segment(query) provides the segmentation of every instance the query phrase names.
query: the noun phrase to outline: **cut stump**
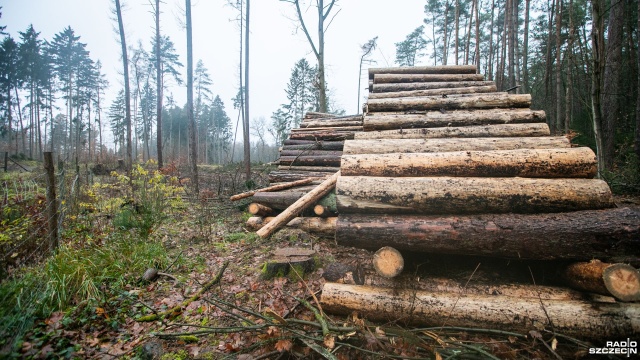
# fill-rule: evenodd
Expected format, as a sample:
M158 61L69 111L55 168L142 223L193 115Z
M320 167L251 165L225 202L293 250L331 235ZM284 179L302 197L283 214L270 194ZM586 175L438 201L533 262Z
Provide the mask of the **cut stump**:
M262 277L266 279L270 279L276 277L282 277L288 275L293 267L298 274L298 275L302 276L313 271L315 267L315 262L312 256L315 254L315 251L310 249L296 248L281 248L275 250L273 253L273 258L264 264Z

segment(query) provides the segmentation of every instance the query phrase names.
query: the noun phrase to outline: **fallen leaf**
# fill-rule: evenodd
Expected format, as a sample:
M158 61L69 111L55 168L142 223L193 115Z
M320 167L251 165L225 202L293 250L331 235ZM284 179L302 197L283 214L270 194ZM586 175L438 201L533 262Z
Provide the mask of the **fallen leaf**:
M276 350L281 352L285 351L289 351L292 348L293 344L290 340L284 339L283 339L276 342L275 347Z

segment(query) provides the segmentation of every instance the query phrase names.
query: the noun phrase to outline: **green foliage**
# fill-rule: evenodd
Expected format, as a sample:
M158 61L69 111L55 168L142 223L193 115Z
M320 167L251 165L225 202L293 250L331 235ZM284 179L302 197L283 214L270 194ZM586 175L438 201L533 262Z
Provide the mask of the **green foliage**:
M426 50L428 44L424 37L424 26L419 26L401 42L395 43L396 49L396 64L400 66L414 66L417 60L423 56Z
M249 233L239 232L235 232L237 233L230 233L225 236L225 241L233 243L240 242L242 242L251 244L255 242L259 239L259 236L253 232Z
M619 164L614 171L605 171L602 175L603 179L607 181L613 192L617 194L640 194L640 161L634 152L628 152L628 153L621 155L619 160Z

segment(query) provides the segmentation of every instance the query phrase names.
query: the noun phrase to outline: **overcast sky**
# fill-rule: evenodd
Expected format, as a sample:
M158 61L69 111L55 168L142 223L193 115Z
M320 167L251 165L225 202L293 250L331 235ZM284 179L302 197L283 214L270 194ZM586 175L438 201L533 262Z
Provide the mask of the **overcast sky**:
M357 111L358 66L361 54L360 46L375 36L379 36L378 47L371 58L377 62L374 66L392 66L395 58L395 43L401 41L418 26L422 25L424 1L412 0L339 0L332 13L337 15L330 26L325 41L327 79L335 104L350 114ZM295 62L304 57L312 64L317 64L302 30L296 30L294 5L277 0L252 0L251 4L250 73L250 102L251 118L265 117L269 121L271 115L281 104L286 102L285 88ZM0 0L2 11L0 24L7 25L7 31L19 41L18 31L24 31L31 23L43 39L49 40L69 25L86 45L94 62L100 59L111 86L107 101L109 104L117 91L122 88L119 41L114 29L115 22L111 13L112 0ZM228 0L192 0L194 63L201 59L209 71L214 83L212 91L223 99L227 112L232 119L236 118L231 99L235 96L238 86L239 31L236 21L237 11L226 4ZM140 40L146 49L150 49L150 41L154 28L149 0L122 0L126 6L123 14L128 46L136 46ZM164 0L161 17L161 31L172 39L182 62L186 63L186 34L180 23L183 18L184 0ZM186 89L174 87L169 89L180 105L185 103ZM303 8L309 21L313 20L314 8ZM363 87L366 86L366 72L363 70ZM312 29L316 28L315 22L308 25Z

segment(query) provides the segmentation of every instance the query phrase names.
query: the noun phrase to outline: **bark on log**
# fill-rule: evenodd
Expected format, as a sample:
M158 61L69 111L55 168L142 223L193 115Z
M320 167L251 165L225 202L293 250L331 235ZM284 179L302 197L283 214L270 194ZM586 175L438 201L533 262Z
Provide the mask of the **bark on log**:
M377 274L387 279L393 278L400 274L404 268L404 259L399 251L389 246L384 246L374 253L372 261Z
M368 112L387 111L433 110L478 109L509 108L527 108L531 106L531 95L527 94L510 94L501 93L497 94L478 94L474 96L467 96L449 97L445 98L432 96L428 97L387 98L377 99L369 99L367 102Z
M369 68L368 72L369 76L369 79L373 79L375 74L476 74L477 69L476 69L475 65L444 65L440 66L409 66L397 67L375 68Z
M486 177L518 177L541 178L593 178L597 172L597 159L595 154L588 146L578 148L498 150L490 151L468 151L429 153L405 153L343 155L341 161L341 173L345 176L377 176L400 177L431 176Z
M300 140L323 141L337 141L349 139L353 139L354 135L354 131L347 131L343 132L339 131L329 131L325 130L321 131L311 131L309 128L309 131L305 132L290 133L290 139L295 140Z
M261 204L277 210L284 210L314 188L311 186L305 186L285 191L273 192L258 192L253 195L253 202Z
M344 143L344 141L320 141L318 142L306 140L307 144L285 145L282 148L283 151L292 150L313 150L336 151L342 151Z
M293 165L294 166L340 166L341 155L327 155L311 156L303 155L301 156L280 156L279 160L279 164L283 166Z
M313 172L320 172L333 173L339 171L339 166L304 166L280 165L277 170L284 170L296 172L304 171ZM329 175L331 174L326 174Z
M323 178L330 175L329 173L325 172L296 171L283 171L278 170L269 172L268 179L270 183L278 183L295 181L310 178Z
M546 115L544 111L535 111L528 109L496 109L494 110L480 110L470 111L466 110L446 111L444 113L439 111L433 111L420 114L377 114L367 115L364 119L363 125L364 131L418 128L425 128L440 127L503 124L530 123L544 123L546 120Z
M484 75L480 74L458 74L460 73L452 74L414 74L375 74L373 80L374 84L393 83L431 82L444 82L467 81L484 81L485 79Z
M504 124L486 125L468 126L448 127L426 128L389 130L360 132L354 135L354 140L385 139L413 139L436 138L454 138L477 137L533 137L550 136L550 131L549 126L545 123L528 123L524 124Z
M316 217L297 217L287 222L286 227L302 230L306 232L318 235L333 237L335 234L335 228L337 220L337 217L322 218ZM246 224L247 228L256 231L260 229L270 222L273 221L274 217L263 217L255 216L248 219Z
M336 145L343 144L343 141L325 141L303 140L295 140L287 139L282 142L285 147L291 145L317 145L323 147L323 145L338 146Z
M364 285L376 287L395 289L399 288L431 292L440 292L471 295L490 295L494 296L498 295L511 297L550 300L594 300L591 296L582 292L562 287L533 285L514 283L480 282L464 280L463 282L453 280L449 278L431 277L417 277L406 272L392 279L388 279L377 275L364 275ZM599 299L605 299L609 302L615 301L612 297L602 297L598 296Z
M491 81L457 81L453 82L425 82L403 83L370 84L370 93L398 92L403 91L428 90L434 89L455 88L485 86L496 86L495 82Z
M323 308L327 313L348 314L356 311L368 320L389 321L399 321L430 326L440 326L481 327L526 333L544 328L574 337L597 339L622 337L636 335L640 330L640 305L623 303L602 303L597 306L588 301L549 300L525 299L502 296L463 295L448 293L439 293L379 288L331 283L326 283L323 288L321 302Z
M235 201L249 197L253 196L256 192L274 192L308 184L319 179L317 178L306 178L308 179L299 180L287 183L275 185L264 188L254 190L235 195L231 196L230 199L231 201Z
M526 137L478 138L459 138L427 139L383 139L346 141L342 155L371 154L406 153L429 153L463 151L480 151L526 149L537 149L570 148L571 144L566 137Z
M336 188L338 210L340 214L355 213L422 214L467 214L490 213L527 213L558 212L601 209L613 207L614 203L610 189L606 182L596 179L539 179L517 178L488 178L426 177L404 178L349 176L342 176L338 181Z
M335 116L334 114L325 113L317 112L312 112L310 111L305 114L304 118L331 118Z
M248 212L253 215L258 216L264 217L265 216L272 215L274 212L274 210L266 206L262 205L258 203L251 203L248 207Z
M375 250L382 246L391 246L397 249L415 252L446 254L487 256L507 258L550 260L570 260L583 261L598 258L609 261L638 263L640 259L640 209L618 208L611 209L548 214L498 214L459 216L402 216L346 214L341 213L336 230L336 241L342 245Z
M623 301L640 301L640 274L637 269L627 264L623 264L619 263L615 264L604 263L598 260L593 260L589 262L574 263L568 266L563 273L563 277L568 285L573 288L604 295L613 296L617 299Z
M262 228L255 233L262 238L267 238L282 225L286 224L303 211L314 204L318 201L335 187L336 182L340 176L340 172L337 172L327 179L322 183L294 203Z
M289 156L294 156L292 157L301 156L341 156L343 151L333 150L310 150L306 149L294 150L286 150L284 149L280 151L280 157Z
M304 122L300 124L300 129L308 129L306 130L315 129L326 129L351 127L355 127L362 126L362 117L358 120L342 120L338 121L328 120L316 120ZM297 129L291 129L292 131Z
M334 132L345 132L358 131L362 131L362 124L360 121L358 124L351 126L324 127L302 128L295 128L291 129L291 133L303 133L322 132L329 131Z
M368 99L396 98L407 97L437 96L459 94L466 94L489 93L497 92L497 87L493 84L488 86L461 87L438 89L431 89L407 91L391 92L371 93L368 95Z

